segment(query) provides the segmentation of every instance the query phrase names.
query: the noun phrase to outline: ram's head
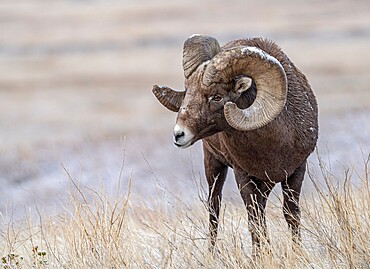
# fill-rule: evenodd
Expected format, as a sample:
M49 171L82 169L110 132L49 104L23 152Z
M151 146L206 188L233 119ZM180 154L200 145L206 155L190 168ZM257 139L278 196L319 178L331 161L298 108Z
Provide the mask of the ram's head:
M185 91L177 92L167 87L153 86L153 92L162 105L170 110L179 113L174 130L174 143L179 147L186 148L201 139L227 129L233 128L240 131L250 131L261 127L269 123L280 113L286 102L287 90L287 79L283 67L275 58L258 48L240 46L229 49L221 50L220 46L215 38L201 35L194 35L185 41L183 52L183 66L185 78ZM246 96L251 89L257 90L253 100L247 107L242 107L242 96Z

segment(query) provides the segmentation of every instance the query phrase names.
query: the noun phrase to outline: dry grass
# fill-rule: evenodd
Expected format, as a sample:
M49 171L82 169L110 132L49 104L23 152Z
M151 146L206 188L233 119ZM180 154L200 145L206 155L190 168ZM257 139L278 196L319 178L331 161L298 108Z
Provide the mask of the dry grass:
M302 198L303 244L301 249L293 250L287 227L282 215L281 204L270 203L267 214L269 234L271 241L270 254L264 253L258 258L252 259L245 209L240 205L226 203L221 214L221 229L215 253L208 252L208 218L202 197L206 194L201 192L200 199L190 205L173 198L174 203L164 205L155 201L150 204L141 203L128 192L111 194L103 189L97 190L79 186L69 174L73 190L70 195L70 201L64 214L49 216L37 210L38 219L33 219L32 213L22 221L14 222L10 216L4 216L1 230L0 253L2 258L0 268L150 268L370 268L370 199L368 159L365 163L365 171L360 174L346 172L343 180L338 180L326 170L321 162L321 170L325 179L325 184L321 185L315 180L315 175L309 175L315 184L317 192L311 196ZM361 186L354 186L351 182L352 177L360 177L362 181ZM130 179L124 189L130 190ZM116 190L122 189L120 180Z

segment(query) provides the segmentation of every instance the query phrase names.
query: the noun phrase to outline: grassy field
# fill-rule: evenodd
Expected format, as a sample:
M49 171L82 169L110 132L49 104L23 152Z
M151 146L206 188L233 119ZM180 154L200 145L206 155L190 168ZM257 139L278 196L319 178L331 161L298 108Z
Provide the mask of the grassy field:
M65 213L52 216L38 208L35 212L28 212L26 218L18 221L3 215L0 237L1 268L186 268L370 268L370 211L369 158L365 164L364 171L347 171L342 179L335 178L326 168L324 164L320 163L325 182L320 184L311 173L310 178L316 186L316 194L303 197L301 201L303 242L301 248L293 248L289 232L282 214L282 207L279 194L274 193L268 204L267 214L269 235L271 242L270 247L262 249L258 257L252 257L250 239L245 208L238 204L226 202L223 207L220 219L221 227L216 249L213 253L208 250L208 221L205 194L201 186L199 188L199 199L190 203L185 203L173 195L171 203L165 204L153 197L151 202L141 202L131 196L130 190L131 178L117 180L117 190L125 189L125 192L109 193L103 188L95 189L79 185L66 169L71 184L69 201L65 206ZM351 181L355 177L360 178L360 184L356 185Z

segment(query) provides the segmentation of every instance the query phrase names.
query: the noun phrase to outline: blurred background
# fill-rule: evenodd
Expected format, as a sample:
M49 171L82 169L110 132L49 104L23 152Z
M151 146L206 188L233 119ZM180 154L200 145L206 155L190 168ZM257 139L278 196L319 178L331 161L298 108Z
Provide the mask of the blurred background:
M123 182L131 178L133 195L149 203L155 196L165 200L168 193L186 200L195 198L200 184L205 186L200 142L185 151L172 147L172 130L176 115L168 111L159 104L151 93L152 84L167 85L182 91L184 81L181 62L183 42L193 33L212 35L222 44L237 38L260 36L272 39L280 45L290 58L307 76L317 96L320 114L320 137L318 151L328 167L341 180L345 171L362 171L370 149L370 0L340 1L233 1L212 1L128 0L116 1L72 0L68 1L19 0L0 2L0 212L4 213L6 209L19 212L32 205L41 205L52 210L59 207L69 190L70 181L64 167L80 185L94 188L103 185L114 192L123 165ZM225 197L234 197L237 190L233 180L228 180ZM310 156L310 167L317 175L317 155Z

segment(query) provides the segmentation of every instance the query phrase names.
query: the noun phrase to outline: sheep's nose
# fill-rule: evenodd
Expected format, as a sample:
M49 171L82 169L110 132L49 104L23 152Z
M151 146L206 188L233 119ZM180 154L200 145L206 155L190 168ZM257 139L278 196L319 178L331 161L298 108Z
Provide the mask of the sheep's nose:
M182 131L178 130L174 132L174 136L175 142L178 142L180 138L181 138L186 134Z
M192 138L193 140L194 136L186 127L179 126L181 125L176 124L174 128L173 137L175 146L179 147L180 148L185 148L189 147L192 143Z

